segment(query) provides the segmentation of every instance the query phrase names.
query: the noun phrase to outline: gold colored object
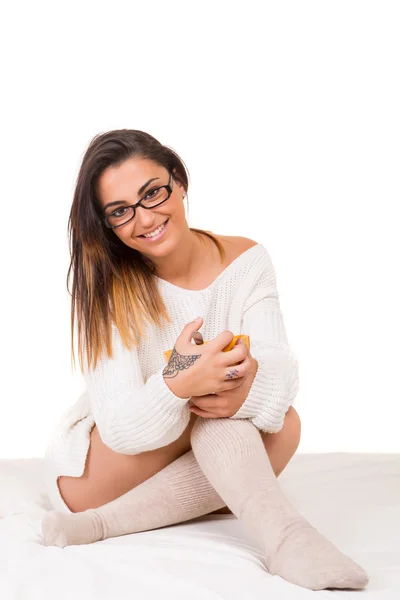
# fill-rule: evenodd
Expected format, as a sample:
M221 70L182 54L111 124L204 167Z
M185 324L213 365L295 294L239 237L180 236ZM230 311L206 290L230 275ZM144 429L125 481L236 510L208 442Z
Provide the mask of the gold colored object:
M231 349L235 346L237 339L241 338L244 342L247 347L250 348L250 339L248 335L241 334L239 335L235 335L231 342L226 346L221 350L225 352L232 350ZM208 343L208 341L204 341L200 332L196 332L192 335L196 345L200 345ZM167 350L163 352L164 359L167 364L172 353L173 349ZM239 364L238 362L234 364Z

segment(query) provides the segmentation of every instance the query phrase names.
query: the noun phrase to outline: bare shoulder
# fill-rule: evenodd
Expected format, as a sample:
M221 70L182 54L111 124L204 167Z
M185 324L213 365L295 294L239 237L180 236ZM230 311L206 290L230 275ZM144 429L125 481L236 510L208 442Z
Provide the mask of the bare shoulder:
M238 236L236 236L235 239L236 243L236 247L238 248L240 254L250 248L258 244L259 243L249 238Z
M227 257L228 264L234 260L244 252L259 243L249 238L244 237L240 236L223 236L219 235L218 238L224 247Z

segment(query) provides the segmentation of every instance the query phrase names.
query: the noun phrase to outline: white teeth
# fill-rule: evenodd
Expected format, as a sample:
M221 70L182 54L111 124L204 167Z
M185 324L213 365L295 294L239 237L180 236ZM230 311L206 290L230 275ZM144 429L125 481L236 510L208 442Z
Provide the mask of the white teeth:
M149 234L145 234L144 237L153 237L157 235L163 229L165 225L165 223L164 223L153 232Z

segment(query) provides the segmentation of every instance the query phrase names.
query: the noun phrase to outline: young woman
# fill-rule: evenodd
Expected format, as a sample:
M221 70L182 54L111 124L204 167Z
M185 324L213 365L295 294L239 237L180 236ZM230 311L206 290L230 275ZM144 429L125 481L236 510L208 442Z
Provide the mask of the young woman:
M74 346L74 316L78 324L79 358L87 387L74 406L63 416L46 454L49 461L49 493L55 508L46 515L42 526L45 545L87 544L102 539L167 526L214 512L231 511L263 545L267 570L308 589L365 587L369 579L364 570L321 535L287 500L276 480L300 444L300 420L292 404L298 390L298 362L290 349L279 304L274 267L265 246L243 237L219 236L187 226L183 202L188 190L188 177L182 160L174 151L143 131L118 129L95 137L86 150L77 180L70 217L72 286L72 353ZM250 349L241 344L222 352L238 333L250 337ZM195 345L192 338L201 327L205 344ZM163 351L174 349L166 365Z

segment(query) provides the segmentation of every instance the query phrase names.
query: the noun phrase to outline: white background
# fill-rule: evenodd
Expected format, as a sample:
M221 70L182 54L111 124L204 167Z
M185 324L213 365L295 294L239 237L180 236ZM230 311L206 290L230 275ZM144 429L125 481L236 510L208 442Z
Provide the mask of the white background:
M75 180L84 151L94 135L112 129L129 128L147 131L181 155L190 172L188 224L221 234L246 236L264 244L273 260L289 342L300 362L300 390L294 404L302 419L302 439L298 452L400 452L399 422L400 323L399 262L399 105L399 6L397 2L315 1L293 2L64 2L11 3L1 11L1 69L1 305L2 327L0 458L42 456L61 413L76 401L83 384L79 369L73 372L70 351L70 297L65 286L69 259L67 227Z

